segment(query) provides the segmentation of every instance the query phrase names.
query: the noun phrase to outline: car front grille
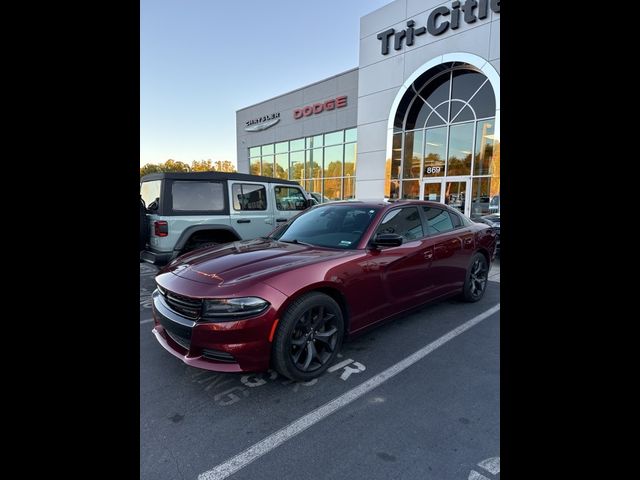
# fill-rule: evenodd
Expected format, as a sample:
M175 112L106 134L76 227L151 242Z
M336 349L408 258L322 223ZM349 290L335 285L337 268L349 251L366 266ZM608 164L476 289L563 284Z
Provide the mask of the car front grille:
M169 330L165 329L166 332L171 339L184 348L188 350L189 350L190 346L190 340L181 336L177 335Z
M202 299L196 299L180 295L163 289L161 292L168 306L177 313L187 318L194 320L198 319L201 316L203 303Z
M231 354L221 351L209 349L203 349L203 356L208 359L226 363L235 363L236 361L234 357Z

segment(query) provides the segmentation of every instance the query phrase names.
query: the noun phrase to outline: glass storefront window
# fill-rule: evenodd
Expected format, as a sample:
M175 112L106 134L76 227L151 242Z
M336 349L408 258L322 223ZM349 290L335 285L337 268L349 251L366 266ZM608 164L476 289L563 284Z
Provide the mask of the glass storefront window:
M447 176L466 175L471 175L471 160L473 144L474 123L466 123L464 124L457 124L450 127L448 160L447 169Z
M342 192L341 178L333 178L329 179L325 178L324 181L324 186L323 195L330 200L340 200Z
M417 78L399 101L393 119L392 152L386 160L385 193L391 198L397 197L398 184L401 198L419 198L415 181L421 173L416 174L416 158L422 166L423 192L424 198L448 203L469 214L487 211L490 204L493 210L499 210L500 168L499 139L493 139L500 128L494 128L496 113L496 99L490 79L474 66L460 62L449 62L437 66L423 73ZM432 178L462 177L434 183L427 181ZM420 140L425 147L420 158ZM400 182L398 180L397 170L403 171ZM446 194L441 194L440 187L445 188ZM480 189L483 193L478 193L473 189Z
M400 178L400 172L402 156L402 134L394 134L393 137L392 150L392 154L391 158L386 161L390 162L388 176L391 179L396 179Z
M355 176L355 170L357 151L357 144L353 143L345 144L344 149L344 176Z
M343 149L342 145L338 146L326 147L324 150L324 166L323 177L338 177L342 176Z
M402 199L419 199L420 192L419 191L419 180L411 180L407 181L402 181Z
M427 129L425 135L425 147L424 164L423 177L440 177L445 175L445 161L446 143L447 127L439 127L437 128Z
M475 217L485 215L492 213L499 213L499 177L481 177L472 179L471 217Z
M298 181L307 191L321 194L326 189L329 194L324 193L325 197L335 200L355 197L355 175L357 152L357 127L333 132L248 148L250 168L251 174L294 180Z
M413 178L419 178L422 159L423 139L423 130L417 130L419 131L406 132L404 144L404 158L403 179Z
M260 157L256 157L258 158L252 158L250 162L250 174L257 175L261 175L261 161Z
M493 155L494 141L494 119L482 121L477 123L476 143L474 165L474 175L484 175L491 174L491 168Z
M262 175L265 176L273 177L274 175L274 159L273 155L268 155L270 156L263 156L262 159Z
M298 139L290 141L290 151L293 151L304 150L305 146L305 142L304 138L300 138L302 139Z
M344 191L343 195L343 199L348 199L355 198L355 177L348 174L344 177L343 185Z
M323 161L323 148L315 148L317 149L307 150L306 165L306 173L305 177L310 179L313 178L319 178L321 177Z
M385 196L389 198L390 199L398 199L399 197L400 186L398 180L391 180L388 184L388 191L385 192Z
M304 164L304 151L299 151L290 153L290 167L289 178L295 180L300 180L303 178Z
M342 130L340 131L334 132L326 134L325 133L324 140L324 146L340 144L344 142L344 131Z
M285 179L289 179L289 176L288 153L278 154L275 157L276 162L275 169L276 167L275 173L275 177Z

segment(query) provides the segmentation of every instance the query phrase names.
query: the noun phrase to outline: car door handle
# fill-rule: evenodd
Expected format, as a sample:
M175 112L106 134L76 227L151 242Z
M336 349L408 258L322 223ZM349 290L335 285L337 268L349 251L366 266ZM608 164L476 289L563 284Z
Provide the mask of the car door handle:
M238 218L237 223L249 223L252 221L249 219L239 219Z
M464 240L464 244L466 245L470 245L473 241L473 239L469 238L468 238Z
M285 218L280 218L276 219L276 222L285 222L288 220Z
M424 258L427 259L431 259L433 256L433 252L431 251L429 251L424 253Z

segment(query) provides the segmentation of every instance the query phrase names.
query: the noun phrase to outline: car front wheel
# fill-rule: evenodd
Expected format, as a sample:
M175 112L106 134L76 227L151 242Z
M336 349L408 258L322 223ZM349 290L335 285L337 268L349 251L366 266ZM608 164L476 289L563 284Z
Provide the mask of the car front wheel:
M282 375L297 381L307 381L319 376L327 369L338 353L342 343L344 330L344 319L339 305L329 296L318 292L314 292L302 296L291 304L281 318L274 340L272 355L274 368Z

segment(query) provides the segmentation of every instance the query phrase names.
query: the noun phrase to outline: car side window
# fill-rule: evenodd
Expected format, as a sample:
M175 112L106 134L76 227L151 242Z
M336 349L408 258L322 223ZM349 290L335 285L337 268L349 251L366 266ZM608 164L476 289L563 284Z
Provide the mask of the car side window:
M258 211L262 211L267 209L266 189L264 185L234 183L232 186L233 208L237 211L245 211L249 210Z
M292 211L305 210L306 198L300 189L296 187L279 186L275 186L274 189L276 205L276 208L281 211Z
M439 208L424 206L422 208L427 220L427 226L429 235L433 235L450 231L454 229L454 225L451 218L452 216L446 211Z
M392 210L386 214L381 223L374 234L385 233L394 233L400 235L406 240L412 240L422 238L424 234L422 223L417 207L405 207Z

